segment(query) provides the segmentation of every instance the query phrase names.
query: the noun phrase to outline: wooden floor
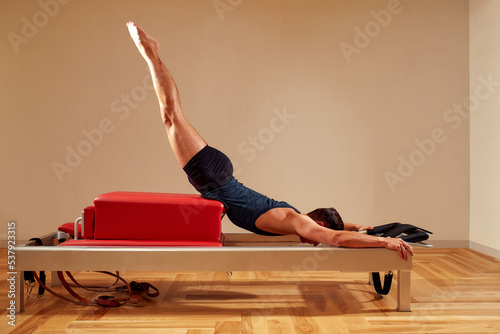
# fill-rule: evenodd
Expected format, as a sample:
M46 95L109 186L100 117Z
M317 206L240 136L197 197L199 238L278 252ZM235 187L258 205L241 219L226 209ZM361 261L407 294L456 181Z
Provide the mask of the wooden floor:
M281 273L277 272L234 272L231 277L222 272L206 272L198 273L184 272L166 273L132 272L123 273L126 280L147 281L159 288L162 295L155 299L144 299L139 305L116 308L83 307L68 303L47 294L40 299L33 295L26 301L26 311L16 316L16 327L9 326L6 309L9 299L6 272L7 255L5 250L0 250L0 296L2 321L0 325L0 333L187 333L191 334L226 333L478 333L500 333L500 261L468 249L447 249L425 250L419 249L413 261L412 286L412 313L397 313L395 297L397 286L393 286L390 294L381 300L367 284L367 274L328 272ZM99 274L81 272L74 276L87 284L105 284L111 280ZM93 297L93 293L87 292L86 296Z

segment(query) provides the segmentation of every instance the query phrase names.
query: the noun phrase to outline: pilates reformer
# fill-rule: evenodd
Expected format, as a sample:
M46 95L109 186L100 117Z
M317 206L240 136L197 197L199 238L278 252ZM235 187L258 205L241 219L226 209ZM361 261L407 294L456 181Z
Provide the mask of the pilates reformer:
M24 311L24 288L23 271L52 271L52 285L58 285L57 271L210 271L231 272L236 271L330 271L353 272L397 272L397 311L411 311L411 297L410 293L412 257L408 256L408 261L402 260L396 252L383 248L340 248L329 246L314 246L301 243L297 236L264 236L248 233L221 233L221 221L225 208L220 202L204 199L198 195L117 192L97 196L93 206L84 209L81 216L73 223L64 224L58 230L73 235L74 239L58 244L58 231L38 238L44 246L37 246L35 241L16 247L16 312Z

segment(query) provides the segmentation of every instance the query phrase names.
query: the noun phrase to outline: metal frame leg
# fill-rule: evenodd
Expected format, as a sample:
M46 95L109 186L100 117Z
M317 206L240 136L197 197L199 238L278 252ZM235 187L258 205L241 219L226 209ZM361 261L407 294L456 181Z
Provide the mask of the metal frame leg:
M16 271L15 290L15 313L20 313L24 311L24 272L22 271L18 271L17 273Z
M411 312L411 271L405 270L398 270L398 280L397 303L397 310L401 312Z
M57 286L62 286L62 284L57 273L57 271L51 271L51 283L50 285L54 287Z
M16 271L15 290L15 294L14 298L15 304L15 312L20 313L24 311L25 303L25 296L24 271ZM57 240L57 232L44 235L39 238L44 246L54 246L56 245L55 241ZM20 246L39 247L45 247L43 246L36 246L36 241L32 240L27 243ZM56 283L56 285L61 283L60 282L55 271L52 275L53 280L51 281ZM57 279L54 279L54 274L56 274ZM18 248L16 247L16 253Z

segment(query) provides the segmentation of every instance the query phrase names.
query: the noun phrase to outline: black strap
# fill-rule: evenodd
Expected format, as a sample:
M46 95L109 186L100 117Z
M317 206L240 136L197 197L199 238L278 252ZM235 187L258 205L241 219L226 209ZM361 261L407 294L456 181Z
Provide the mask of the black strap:
M44 284L39 284L38 293L38 298L42 297L45 291L45 288L44 288L46 280L46 276L45 271L40 271L40 275L39 277L40 281ZM25 270L24 275L24 280L28 282L27 284L31 287L29 291L27 292L29 293L31 292L31 288L35 285L35 278L33 274L33 272L26 272ZM37 246L43 246L43 243L41 239L37 238L32 238L28 240L31 241L35 241Z
M34 276L32 272L25 271L24 274L24 281L29 283L26 284L30 284L35 282L35 280Z
M42 297L45 291L45 289L44 287L46 280L46 276L45 271L40 271L40 279L41 281L44 285L41 285L39 284L38 294L37 297L40 298Z
M386 295L390 292L393 276L393 275L392 271L390 271L385 273L384 282L384 286L382 287L380 276L381 275L377 272L373 272L372 275L372 279L376 292L380 295Z

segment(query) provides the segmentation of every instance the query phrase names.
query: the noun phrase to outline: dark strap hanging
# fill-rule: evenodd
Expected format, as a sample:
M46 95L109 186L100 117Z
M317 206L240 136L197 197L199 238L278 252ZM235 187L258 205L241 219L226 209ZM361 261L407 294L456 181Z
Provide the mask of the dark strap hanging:
M36 283L35 278L33 274L33 272L25 271L24 274L24 282L25 280L27 287L28 285L28 299L32 289ZM46 280L46 276L45 271L40 271L39 279L44 284L39 284L38 293L38 298L42 297L45 291L45 288L44 288ZM36 245L39 246L43 246L43 243L41 239L37 238L32 238L28 240L31 241L35 241Z
M372 279L374 287L376 291L379 295L386 295L390 292L393 276L393 275L392 271L390 271L385 273L384 281L384 285L382 287L380 276L381 275L377 272L373 272L372 275Z

